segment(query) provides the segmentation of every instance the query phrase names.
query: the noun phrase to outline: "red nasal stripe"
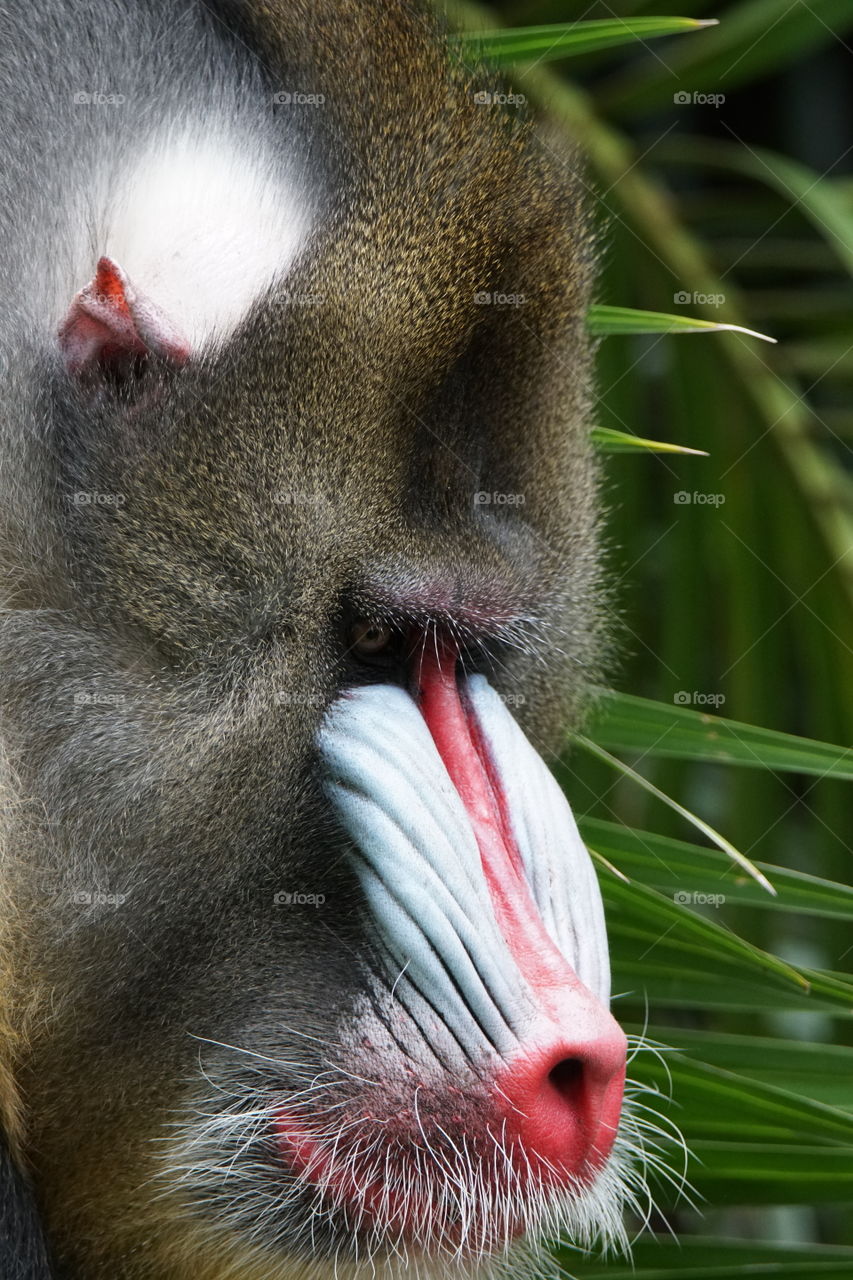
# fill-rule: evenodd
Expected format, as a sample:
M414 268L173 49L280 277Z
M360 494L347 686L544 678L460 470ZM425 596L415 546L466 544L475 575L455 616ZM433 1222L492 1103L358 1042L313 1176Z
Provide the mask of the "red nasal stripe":
M435 652L424 650L419 676L421 711L446 769L463 802L477 841L498 924L521 972L542 996L580 982L546 931L524 873L523 860L512 832L508 806L502 783L474 715L465 704L456 677L457 650L446 644Z
M509 876L513 881L513 893L524 880L523 862L512 835L501 782L488 759L479 726L462 700L456 678L456 651L446 649L438 654L425 654L420 672L421 710L443 761L479 834L484 837L484 863L494 863L492 871L501 883Z

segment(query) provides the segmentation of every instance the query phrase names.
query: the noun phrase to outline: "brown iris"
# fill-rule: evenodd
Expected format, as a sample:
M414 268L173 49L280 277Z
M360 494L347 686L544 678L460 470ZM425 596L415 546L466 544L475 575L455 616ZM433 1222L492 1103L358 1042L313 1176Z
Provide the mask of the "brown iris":
M362 619L354 623L350 630L349 640L352 651L361 657L368 657L383 652L390 644L392 637L392 630L383 624Z

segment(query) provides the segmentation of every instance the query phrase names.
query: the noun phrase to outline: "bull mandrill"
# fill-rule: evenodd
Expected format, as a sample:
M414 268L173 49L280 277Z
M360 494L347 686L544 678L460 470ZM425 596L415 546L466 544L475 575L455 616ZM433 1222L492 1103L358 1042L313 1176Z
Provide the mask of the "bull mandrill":
M1 0L2 427L0 433L2 800L0 1271L4 1280L268 1280L370 1276L458 1277L545 1266L544 1238L618 1246L642 1177L632 1164L638 1122L622 1114L627 1039L610 1014L608 949L597 880L567 804L545 763L579 714L606 647L595 471L588 444L591 359L584 326L595 256L581 179L518 109L491 102L489 73L470 69L420 3L391 0Z

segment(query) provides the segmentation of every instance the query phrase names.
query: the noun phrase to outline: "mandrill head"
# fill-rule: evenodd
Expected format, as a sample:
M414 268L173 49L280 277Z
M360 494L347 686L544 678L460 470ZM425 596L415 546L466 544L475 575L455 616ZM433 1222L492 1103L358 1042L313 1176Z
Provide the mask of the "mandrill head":
M383 0L195 4L174 24L159 0L128 7L106 48L85 12L56 0L66 18L37 39L21 18L10 37L32 72L30 165L54 198L13 204L9 236L28 282L1 309L13 318L0 454L8 489L0 506L3 876L0 1098L18 1259L45 1257L69 1280L285 1280L359 1273L451 1274L530 1258L543 1235L618 1244L623 1208L637 1185L622 1108L627 1041L609 1012L608 948L596 873L548 764L579 715L604 653L596 483L589 442L590 352L585 329L593 256L575 165L489 97L417 6ZM79 111L65 122L61 168L39 141L82 66L105 70L118 64L133 112Z

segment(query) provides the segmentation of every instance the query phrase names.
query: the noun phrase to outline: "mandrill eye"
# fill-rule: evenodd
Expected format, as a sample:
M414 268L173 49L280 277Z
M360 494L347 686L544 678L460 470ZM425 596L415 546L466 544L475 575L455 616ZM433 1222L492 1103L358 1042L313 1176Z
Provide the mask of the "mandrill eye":
M388 649L392 639L392 632L390 628L382 624L361 619L352 625L348 637L350 646L354 654L363 657L370 657L381 653Z

